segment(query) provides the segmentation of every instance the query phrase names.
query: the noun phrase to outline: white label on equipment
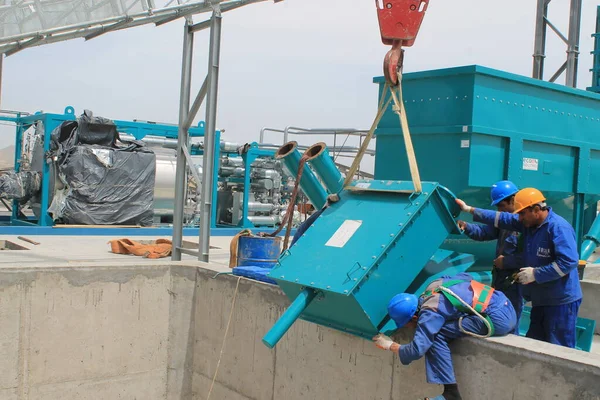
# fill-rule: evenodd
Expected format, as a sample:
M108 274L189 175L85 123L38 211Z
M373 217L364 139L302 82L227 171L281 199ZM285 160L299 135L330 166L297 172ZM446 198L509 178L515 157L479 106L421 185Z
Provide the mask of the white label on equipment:
M371 184L367 182L360 182L362 183L358 183L355 185L356 187L365 189L369 188Z
M538 171L538 167L539 161L538 159L530 158L523 158L523 170Z
M327 242L326 246L342 248L350 239L362 224L362 220L345 220L342 224Z
M470 146L470 141L468 140L461 140L461 148L469 148Z

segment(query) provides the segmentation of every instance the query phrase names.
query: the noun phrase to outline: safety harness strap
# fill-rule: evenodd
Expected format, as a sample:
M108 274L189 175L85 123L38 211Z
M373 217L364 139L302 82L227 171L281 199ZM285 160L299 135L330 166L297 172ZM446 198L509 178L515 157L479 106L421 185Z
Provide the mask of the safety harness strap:
M489 305L492 295L495 290L489 286L474 280L470 280L470 285L473 291L473 300L472 307L479 313L484 313ZM471 310L466 307L453 295L440 289L440 287L448 288L460 283L469 282L465 280L449 280L433 290L426 291L423 295L427 297L435 293L442 293L455 308L460 312L472 314ZM493 328L493 325L488 316L485 317Z

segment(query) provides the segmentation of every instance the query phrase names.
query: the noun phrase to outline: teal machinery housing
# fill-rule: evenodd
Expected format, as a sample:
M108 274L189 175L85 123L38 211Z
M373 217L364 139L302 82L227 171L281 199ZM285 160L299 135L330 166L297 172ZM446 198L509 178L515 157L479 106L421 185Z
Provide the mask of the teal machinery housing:
M596 218L600 186L600 95L478 66L462 67L406 74L403 80L404 101L423 184L422 193L414 192L398 116L389 108L376 129L375 180L356 181L345 187L331 184L324 187L329 194L337 194L340 201L332 202L293 247L284 252L270 274L293 302L262 340L269 347L273 347L298 317L367 338L391 327L386 311L387 302L396 292L418 292L433 278L466 270L485 278L494 254L493 243L474 243L459 232L455 220L459 216L453 198L458 197L477 207L490 208L489 187L498 180L510 179L520 187L534 186L543 191L553 209L573 224L581 247L581 259L587 259L598 243L600 224ZM308 164L323 182L337 182L339 172L326 162L319 164L309 153ZM292 145L281 147L277 157L300 159ZM376 78L381 97L384 89L384 78ZM322 187L316 178L300 184Z

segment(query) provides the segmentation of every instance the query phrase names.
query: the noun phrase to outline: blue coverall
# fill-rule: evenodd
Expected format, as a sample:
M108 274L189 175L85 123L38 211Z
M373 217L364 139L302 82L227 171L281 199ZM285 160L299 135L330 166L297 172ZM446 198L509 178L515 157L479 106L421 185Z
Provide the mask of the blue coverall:
M450 350L448 345L453 339L465 336L458 326L458 318L463 316L462 325L465 330L482 335L487 334L487 327L478 316L468 314L458 311L442 293L434 293L428 297L423 296L419 297L419 311L416 331L413 339L409 344L400 346L399 354L402 364L407 365L413 361L425 356L427 382L435 384L451 384L456 383ZM485 313L492 321L495 331L494 336L503 336L513 331L516 325L516 315L511 303L501 291L494 291ZM428 291L434 289L444 282L450 280L461 279L467 281L450 287L453 292L467 303L472 305L473 293L469 283L473 278L468 274L462 273L451 277L446 276L434 281L427 287Z
M503 269L494 268L493 272L492 287L503 292L511 302L515 310L517 317L517 324L514 333L518 335L518 328L523 306L523 298L521 285L517 283L512 284L512 275L520 270L524 266L521 251L518 247L518 242L520 233L509 230L500 229L490 226L467 223L465 233L470 238L477 241L486 241L497 240L496 249L496 258L503 254Z
M503 229L521 231L524 236L524 247L523 258L525 266L535 268L535 282L523 286L523 296L532 301L531 322L527 337L573 348L576 344L576 322L582 295L577 269L579 258L574 230L569 223L549 208L548 216L539 227L525 227L519 220L518 215L479 209L474 209L474 220Z

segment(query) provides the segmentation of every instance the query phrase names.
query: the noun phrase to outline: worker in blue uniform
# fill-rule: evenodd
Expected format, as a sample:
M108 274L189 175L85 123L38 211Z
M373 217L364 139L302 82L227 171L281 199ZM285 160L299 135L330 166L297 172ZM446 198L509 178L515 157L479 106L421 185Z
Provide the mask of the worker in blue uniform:
M578 311L582 300L582 293L577 270L579 259L574 229L566 220L553 212L551 207L546 205L546 199L540 191L534 188L524 188L515 195L515 214L478 209L468 206L461 200L456 200L463 211L472 213L475 221L484 223L498 228L518 230L523 233L524 243L523 259L525 267L521 269L515 279L523 285L523 295L532 301L531 322L527 337L573 348L576 344L576 324Z
M514 333L518 335L518 328L523 306L523 298L521 285L513 280L512 275L517 272L523 267L521 237L521 232L502 229L492 226L468 223L459 220L458 224L467 236L476 241L486 241L497 240L495 257L492 272L492 287L503 292L511 302L517 315L517 324ZM513 182L504 180L494 184L491 189L491 206L495 206L500 212L514 212L514 196L518 192L518 188Z
M445 276L430 283L423 294L418 297L412 294L402 293L393 297L388 306L388 314L398 327L417 325L413 340L409 344L401 345L381 333L372 339L378 347L398 354L401 361L405 366L425 355L427 383L444 384L444 393L430 400L462 400L456 381L449 344L454 339L468 335L479 337L500 336L506 335L513 331L516 325L516 316L513 306L503 293L476 281L468 274L462 273L452 277Z

